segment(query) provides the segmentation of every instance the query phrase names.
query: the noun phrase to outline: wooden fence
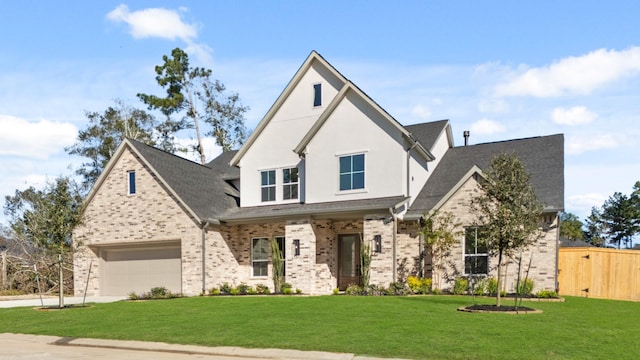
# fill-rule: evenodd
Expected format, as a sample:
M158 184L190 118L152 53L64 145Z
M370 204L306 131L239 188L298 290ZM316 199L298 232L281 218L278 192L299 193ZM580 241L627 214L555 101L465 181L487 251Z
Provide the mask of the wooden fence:
M559 270L558 279L560 295L580 296L586 297L640 301L640 251L582 247L583 248L559 248L558 268Z

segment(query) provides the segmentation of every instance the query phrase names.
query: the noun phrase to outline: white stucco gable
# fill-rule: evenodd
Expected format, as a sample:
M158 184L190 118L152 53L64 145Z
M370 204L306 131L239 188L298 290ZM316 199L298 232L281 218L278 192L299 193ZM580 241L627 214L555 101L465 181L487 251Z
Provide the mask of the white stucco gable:
M273 105L258 125L247 141L230 161L231 166L240 166L241 207L287 203L304 202L304 192L299 189L297 197L285 196L283 188L288 169L298 169L300 176L297 183L302 187L302 177L304 165L292 150L307 133L347 81L342 75L317 53L313 50ZM265 175L268 179L267 185L273 187L267 201L263 196Z
M385 111L351 82L347 82L313 126L294 150L304 160L306 203L375 198L394 196L409 196L412 178L426 178L427 163L435 159L412 135ZM343 186L342 179L345 174L340 164L345 158L348 162L350 157L359 157L359 161L364 161L364 169L359 169L364 179L353 188Z

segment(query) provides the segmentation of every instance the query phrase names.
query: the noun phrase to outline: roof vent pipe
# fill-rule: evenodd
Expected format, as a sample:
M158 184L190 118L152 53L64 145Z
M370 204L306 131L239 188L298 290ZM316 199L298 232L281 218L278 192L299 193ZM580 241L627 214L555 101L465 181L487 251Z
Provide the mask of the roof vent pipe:
M464 146L468 146L468 142L470 134L471 133L467 130L466 129L463 133L464 139Z

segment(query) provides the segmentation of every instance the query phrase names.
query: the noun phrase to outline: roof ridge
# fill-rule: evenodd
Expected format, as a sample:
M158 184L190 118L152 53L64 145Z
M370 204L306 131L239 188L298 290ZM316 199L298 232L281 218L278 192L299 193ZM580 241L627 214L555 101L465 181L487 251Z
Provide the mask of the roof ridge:
M558 134L544 135L527 137L521 138L502 140L474 144L466 145L462 145L454 147L453 149L467 148L477 146L497 144L528 140L532 140L537 139L554 137L559 136L563 136L563 134L561 133L556 133Z
M182 157L176 154L145 143L133 138L126 137L126 139L133 143L134 144L138 144L146 147L152 150L172 156L178 159L183 160L208 169L213 169L205 164L201 164L193 160L191 160L187 158ZM215 158L211 160L212 162Z

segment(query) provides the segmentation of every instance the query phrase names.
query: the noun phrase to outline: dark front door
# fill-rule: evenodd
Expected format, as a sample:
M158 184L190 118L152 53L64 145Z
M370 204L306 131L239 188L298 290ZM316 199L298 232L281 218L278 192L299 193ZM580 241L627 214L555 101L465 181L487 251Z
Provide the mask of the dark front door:
M338 250L338 286L340 290L345 290L349 285L353 284L360 285L361 281L360 272L360 243L358 234L350 234L348 235L339 235L338 240L339 249Z

